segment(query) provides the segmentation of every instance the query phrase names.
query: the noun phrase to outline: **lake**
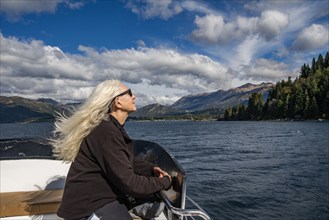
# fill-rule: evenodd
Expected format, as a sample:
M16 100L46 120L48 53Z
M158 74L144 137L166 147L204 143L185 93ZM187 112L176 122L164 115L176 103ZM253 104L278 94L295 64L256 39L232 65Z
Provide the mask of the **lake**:
M165 146L180 163L187 173L187 192L198 204L202 206L213 219L317 219L321 220L329 219L329 122L270 122L266 121L248 122L221 122L211 121L205 122L183 121L160 121L152 122L128 121L125 127L131 138L153 141ZM34 124L0 124L1 138L35 137L48 137L52 130L52 123L36 123Z

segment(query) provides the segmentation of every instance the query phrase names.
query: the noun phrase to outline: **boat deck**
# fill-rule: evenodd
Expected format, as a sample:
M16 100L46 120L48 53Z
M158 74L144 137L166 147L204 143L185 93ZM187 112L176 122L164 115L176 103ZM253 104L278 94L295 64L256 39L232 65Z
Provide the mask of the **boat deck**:
M63 192L63 190L41 190L37 191L10 192L2 193L0 194L1 206L0 217L15 216L38 215L42 214L55 213L57 210L59 208Z

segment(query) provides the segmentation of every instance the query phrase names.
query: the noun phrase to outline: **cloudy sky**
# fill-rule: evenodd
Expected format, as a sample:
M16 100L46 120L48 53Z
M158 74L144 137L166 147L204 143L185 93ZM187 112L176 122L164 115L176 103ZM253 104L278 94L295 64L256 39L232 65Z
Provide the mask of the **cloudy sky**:
M52 98L60 102L80 101L85 99L99 82L108 79L119 79L133 89L137 97L137 105L142 106L153 103L171 104L184 95L211 92L221 89L229 89L248 83L275 82L299 75L301 64L309 63L321 53L323 57L329 49L329 0L227 0L201 0L197 1L187 0L114 0L110 1L98 0L0 0L1 20L0 38L1 42L1 95L10 96L16 95L28 98Z

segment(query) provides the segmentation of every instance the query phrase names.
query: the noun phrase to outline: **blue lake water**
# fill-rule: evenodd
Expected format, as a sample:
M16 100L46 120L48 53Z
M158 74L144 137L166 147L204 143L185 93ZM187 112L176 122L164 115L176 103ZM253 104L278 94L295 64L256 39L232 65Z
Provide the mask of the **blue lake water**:
M187 192L196 202L204 208L213 219L317 219L321 220L329 219L329 122L214 122L171 121L143 122L128 121L125 127L131 138L153 141L165 146L180 163L187 173ZM33 124L0 124L0 138L39 137L49 136L52 130L52 123L37 123Z

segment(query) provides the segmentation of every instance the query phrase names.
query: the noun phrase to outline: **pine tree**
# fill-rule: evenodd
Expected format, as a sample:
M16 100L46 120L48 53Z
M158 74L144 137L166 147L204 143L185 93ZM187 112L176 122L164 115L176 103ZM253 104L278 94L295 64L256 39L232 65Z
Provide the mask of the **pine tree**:
M318 59L316 63L316 69L319 70L323 70L324 64L324 60L322 54L319 54Z
M317 103L319 103L319 110L322 116L322 117L329 118L329 68L328 68L324 70L323 69L322 75L319 77L318 86L319 91L316 97L317 99Z
M315 73L316 69L316 62L314 57L313 56L312 63L312 68L311 66L312 73Z
M304 94L303 99L304 97L303 106L303 116L307 116L308 111L310 104L310 98L308 93L306 89L304 92Z
M235 105L232 109L231 119L233 120L237 120L238 118L238 109Z
M304 93L302 89L301 85L297 84L295 85L296 89L295 99L294 106L294 116L301 117L302 117L303 112L304 110L303 105L304 107L304 102L305 98L304 97Z
M247 115L246 108L244 105L240 105L238 108L238 120L247 120L249 119Z
M306 117L311 119L318 118L319 116L319 108L315 97L312 97L311 100L309 107L307 109L306 113Z
M247 111L248 111L249 118L253 120L260 119L261 115L262 115L263 103L263 99L262 94L258 93L253 93L249 99Z
M324 64L324 69L328 68L329 66L329 52L327 52L325 57Z
M289 76L287 82L287 86L290 87L292 86L292 83L291 76Z
M301 68L300 74L301 72L301 77L306 78L311 75L311 70L309 66L310 65L304 64Z
M231 112L232 112L231 108L229 108L225 110L224 116L224 120L230 120L231 116Z
M290 94L287 94L284 100L282 108L282 114L283 118L288 118L290 116L289 107L290 98Z

